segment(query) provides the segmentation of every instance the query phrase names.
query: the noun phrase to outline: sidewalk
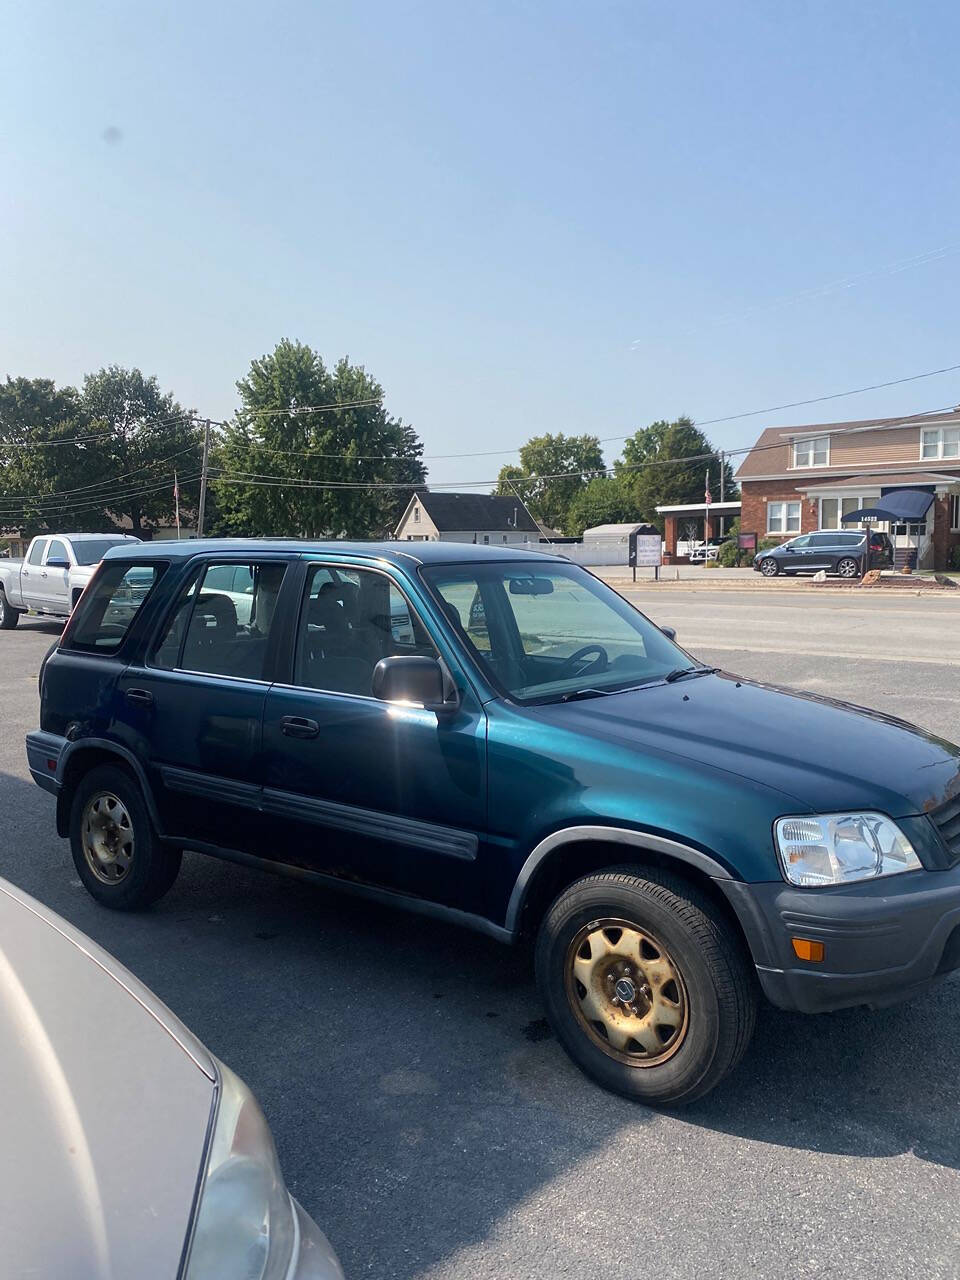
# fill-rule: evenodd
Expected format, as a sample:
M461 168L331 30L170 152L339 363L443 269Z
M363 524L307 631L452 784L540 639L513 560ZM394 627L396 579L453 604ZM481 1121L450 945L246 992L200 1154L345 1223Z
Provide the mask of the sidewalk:
M876 595L895 591L898 596L915 595L960 600L960 590L954 592L933 586L928 575L896 575L895 580L880 587L861 587L859 582L832 578L815 583L811 575L767 578L750 568L730 568L706 569L700 566L682 565L661 567L659 580L655 580L653 568L638 568L635 585L632 579L632 571L626 566L599 566L590 570L621 592L628 588L685 591L715 590L804 594L829 594L859 591ZM958 582L957 575L948 575Z

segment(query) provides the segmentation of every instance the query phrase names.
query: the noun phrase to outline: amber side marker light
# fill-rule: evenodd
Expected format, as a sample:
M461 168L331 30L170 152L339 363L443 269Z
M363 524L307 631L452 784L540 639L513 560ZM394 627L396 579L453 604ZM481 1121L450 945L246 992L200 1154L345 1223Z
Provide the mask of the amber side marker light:
M802 960L814 962L822 962L825 954L824 942L795 937L791 939L795 954Z

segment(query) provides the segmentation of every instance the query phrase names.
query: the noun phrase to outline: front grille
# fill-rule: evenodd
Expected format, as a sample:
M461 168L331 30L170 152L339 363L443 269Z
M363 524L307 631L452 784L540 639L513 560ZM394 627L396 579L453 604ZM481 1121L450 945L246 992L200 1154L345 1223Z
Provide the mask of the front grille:
M929 816L937 828L944 844L950 855L950 866L960 862L960 796L952 799L929 813Z

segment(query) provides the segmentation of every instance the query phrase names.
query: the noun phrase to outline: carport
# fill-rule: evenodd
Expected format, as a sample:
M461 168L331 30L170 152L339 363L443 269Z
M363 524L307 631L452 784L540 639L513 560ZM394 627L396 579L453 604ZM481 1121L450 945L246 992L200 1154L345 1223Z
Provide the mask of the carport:
M875 505L844 514L841 518L842 523L860 523L873 520L887 522L894 533L895 567L917 568L922 560L920 528L925 526L927 514L934 500L934 489L903 488L886 491ZM904 528L903 534L896 533L898 525ZM910 545L911 535L915 545Z

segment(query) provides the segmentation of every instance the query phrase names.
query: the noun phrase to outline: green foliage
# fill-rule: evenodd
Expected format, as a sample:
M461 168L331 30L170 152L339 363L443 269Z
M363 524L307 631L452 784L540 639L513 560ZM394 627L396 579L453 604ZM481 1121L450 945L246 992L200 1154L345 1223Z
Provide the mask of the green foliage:
M955 571L960 571L960 543L951 549L950 558L950 568Z
M758 550L762 551L772 549L782 545L784 539L773 536L767 535L759 539L758 546Z
M171 395L160 392L155 378L144 378L139 370L124 370L114 366L87 377L80 393L71 387L58 388L48 379L8 378L0 390L0 463L3 475L0 502L0 524L30 529L93 530L114 528L127 515L136 534L143 531L143 521L165 519L171 514L174 467L183 477L199 470L200 449L197 433ZM189 506L198 488L188 482L181 485L181 502ZM37 445L39 441L70 440L86 436L75 444Z
M174 469L183 479L180 484L181 512L195 508L198 499L202 444L197 425L169 393L162 392L155 377L145 377L139 369L126 369L113 365L85 377L79 400L91 430L101 435L95 446L100 476L121 477L111 491L104 505L115 518L128 516L133 534L141 535L146 523L172 520Z
M658 421L638 431L625 442L622 461L615 464L617 473L629 487L641 518L663 528L663 519L656 514L656 506L703 502L708 474L713 498L719 500L719 458L701 456L715 453L711 443L686 415L672 422ZM736 488L730 463L724 462L725 497L735 497ZM675 462L670 460L692 457L693 461Z
M737 563L739 553L737 545L736 536L722 543L719 548L718 559L720 564L725 567L734 567ZM745 554L749 557L749 552Z
M628 488L618 476L601 476L593 479L575 495L569 507L566 524L567 534L580 537L585 529L608 523L634 522L638 520L633 497Z
M520 449L520 464L501 467L496 492L500 495L514 496L519 495L535 517L542 523L564 532L571 532L571 507L575 497L586 487L593 474L603 470L604 462L598 438L590 435L572 436L546 434L530 440Z
M283 339L273 352L253 361L247 376L237 383L243 408L217 441L214 457L218 478L212 483L217 509L210 529L229 534L368 538L390 536L413 491L424 483L423 446L413 429L388 415L382 406L382 388L364 369L343 358L329 371L318 353L303 344ZM362 407L319 413L297 413L299 407L371 401ZM310 488L304 482L331 485L346 482L373 485L401 484L402 488ZM255 476L270 481L262 486L244 483Z

